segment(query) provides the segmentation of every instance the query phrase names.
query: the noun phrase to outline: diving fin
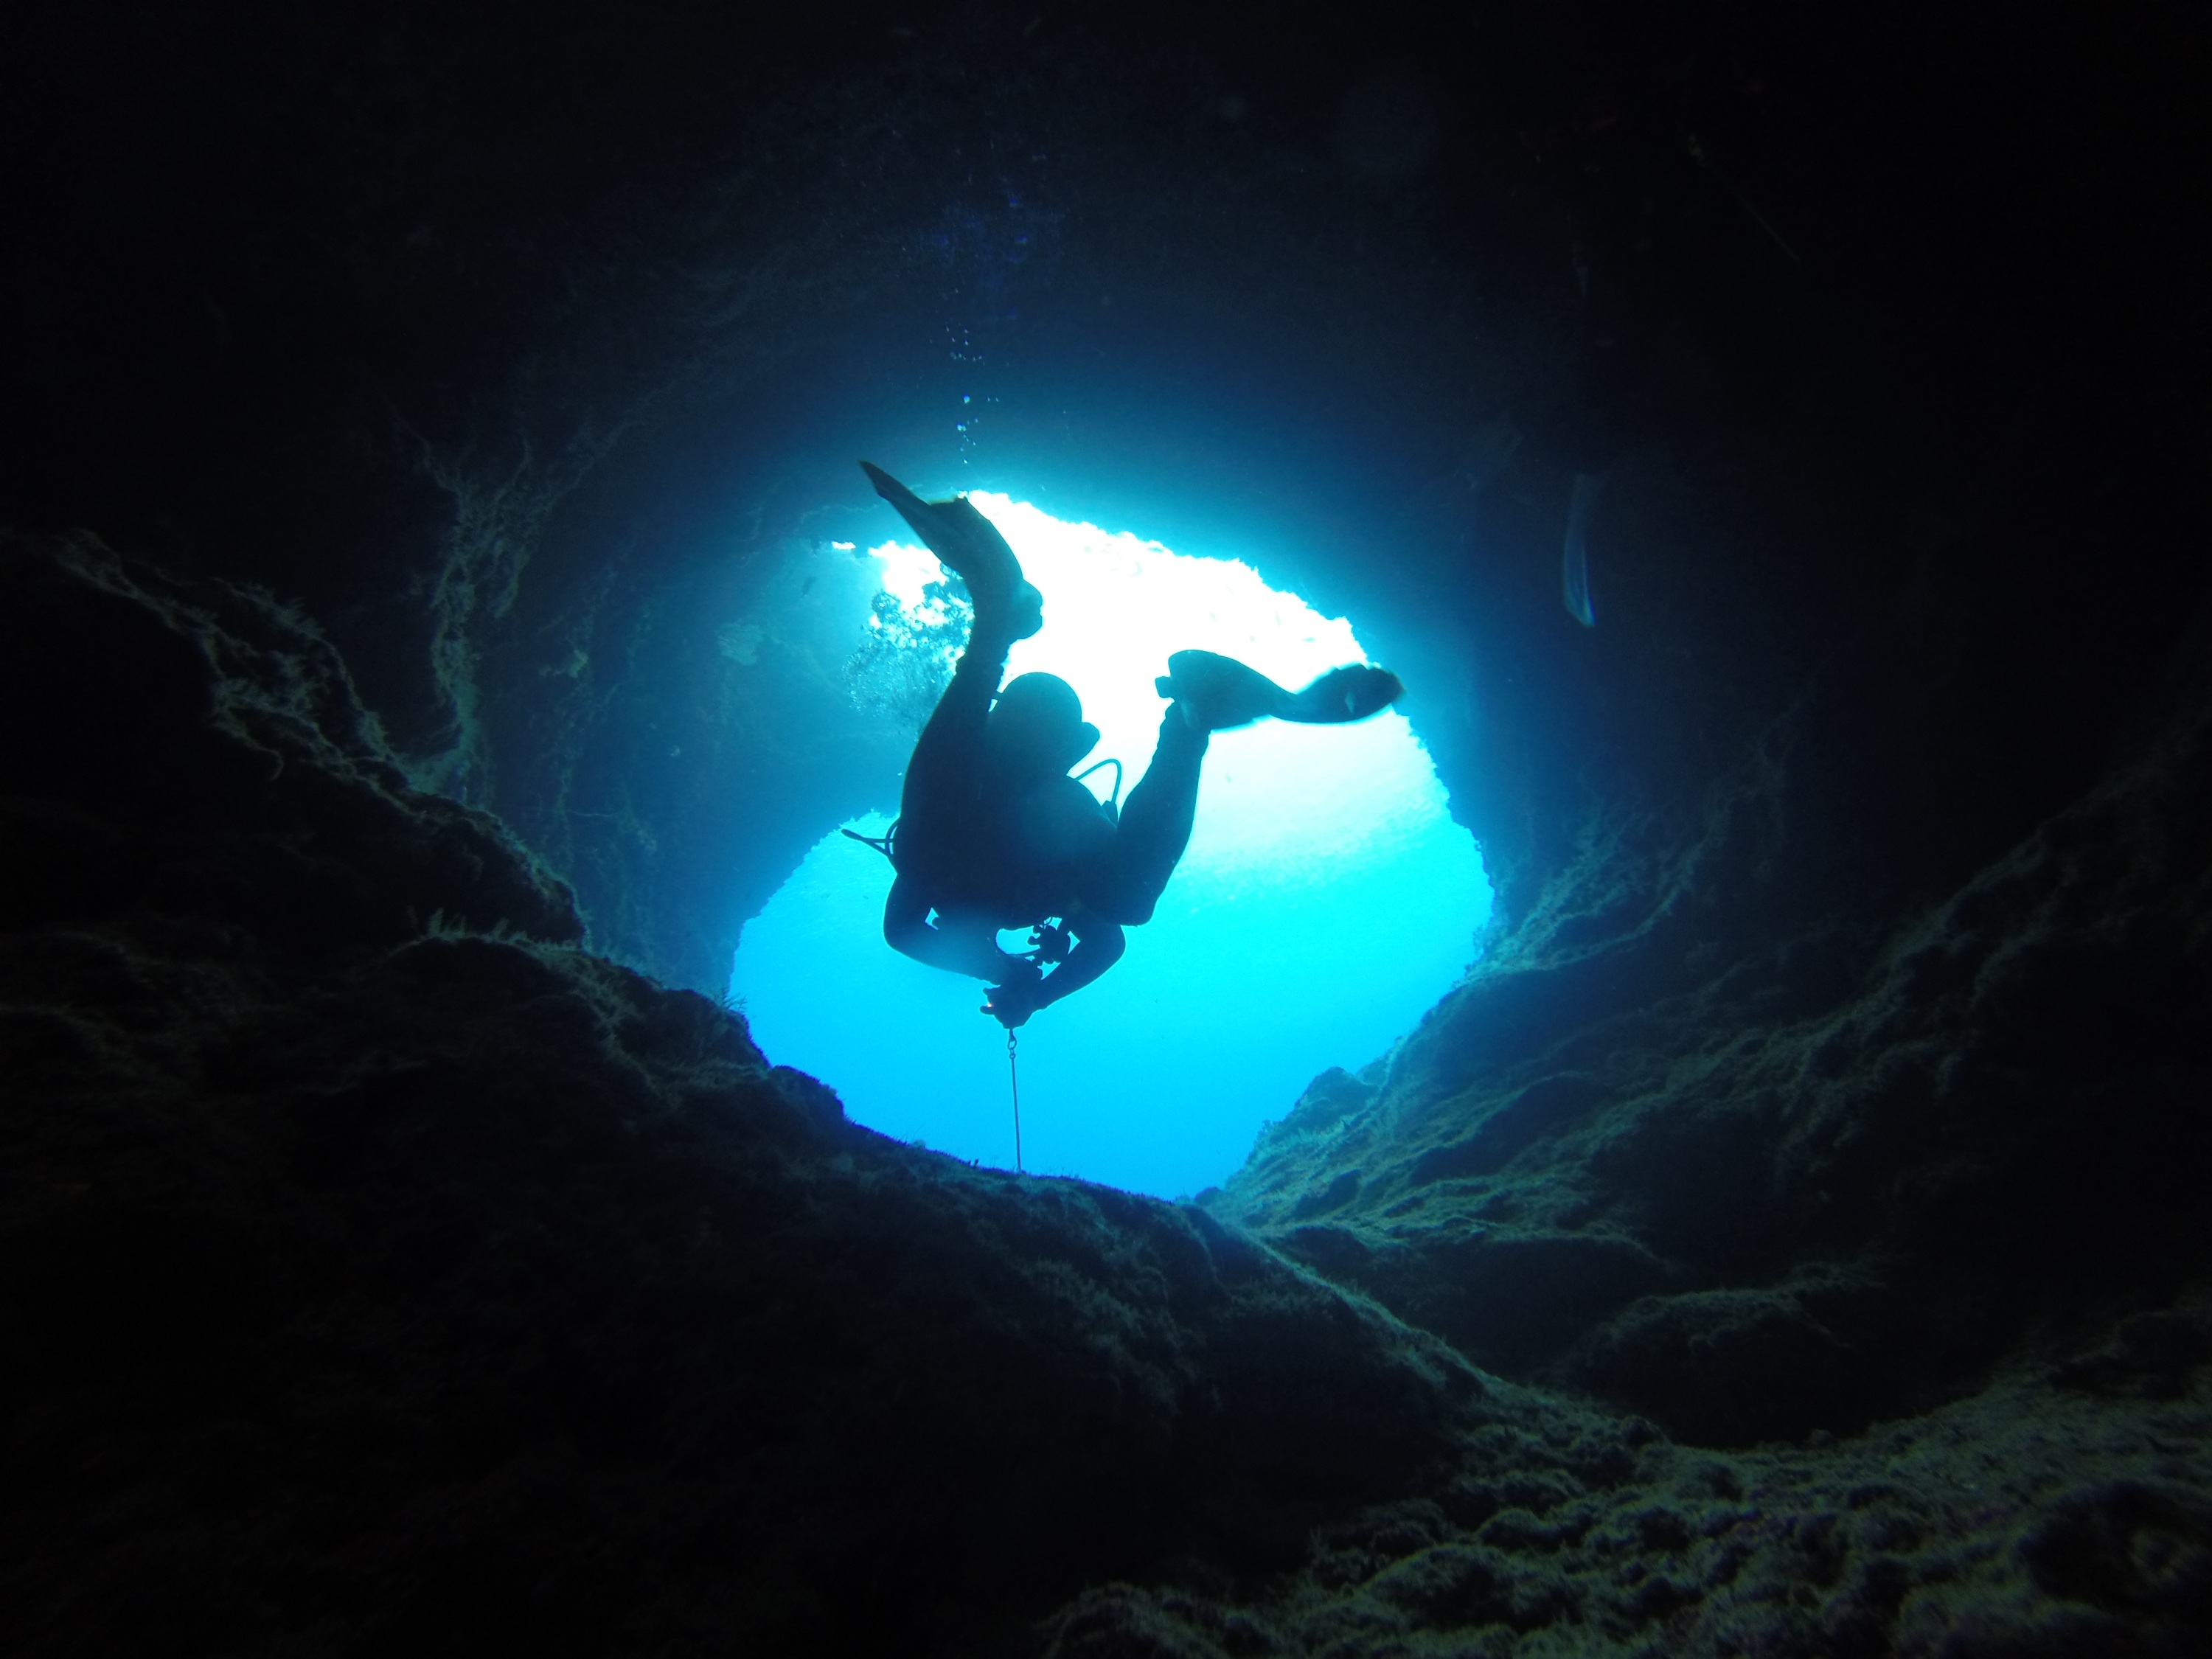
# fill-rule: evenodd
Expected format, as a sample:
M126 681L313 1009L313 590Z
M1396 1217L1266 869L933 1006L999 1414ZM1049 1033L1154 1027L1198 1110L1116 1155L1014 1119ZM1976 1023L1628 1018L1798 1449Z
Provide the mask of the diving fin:
M870 462L862 460L858 463L879 496L890 504L925 542L938 531L931 504L922 501L902 483Z
M1231 729L1267 716L1297 723L1347 723L1376 714L1402 694L1402 683L1387 671L1368 665L1333 669L1294 694L1234 659L1206 651L1186 650L1169 658L1170 674L1155 679L1158 694L1177 701L1188 725L1207 731Z
M1389 706L1403 695L1403 684L1390 672L1369 664L1342 666L1328 672L1294 696L1295 709L1279 717L1303 723L1348 723L1367 719Z
M1003 613L1010 623L1012 639L1028 638L1042 626L1041 594L1024 580L1018 561L1000 532L964 496L936 502L924 501L893 477L864 459L859 464L880 496L892 506L944 567L966 583L983 627Z

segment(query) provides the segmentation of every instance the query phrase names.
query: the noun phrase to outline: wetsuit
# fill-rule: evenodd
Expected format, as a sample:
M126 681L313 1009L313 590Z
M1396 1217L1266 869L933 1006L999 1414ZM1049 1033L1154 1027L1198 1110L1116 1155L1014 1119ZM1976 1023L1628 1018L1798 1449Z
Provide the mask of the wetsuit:
M1371 665L1338 667L1292 693L1237 660L1198 649L1175 653L1155 688L1170 702L1152 759L1116 821L1068 771L1098 740L1071 687L1051 674L1027 674L1000 690L1012 643L1042 629L1042 602L1001 533L964 497L927 502L878 467L861 462L874 487L969 590L975 621L952 679L918 740L905 781L893 859L898 875L884 908L884 937L894 948L926 963L982 979L992 986L988 1011L1012 1030L1036 1010L1093 981L1123 953L1123 927L1148 921L1192 834L1200 774L1210 733L1270 717L1318 724L1342 724L1378 714L1403 691L1395 676ZM999 930L1034 928L1026 956L999 949Z
M992 1010L1010 1024L1096 978L1122 953L1121 927L1147 921L1190 836L1207 735L1169 708L1152 759L1115 821L1084 786L1051 762L994 740L991 708L1012 641L1001 631L985 632L981 620L948 687L917 741L903 788L895 862L900 873L884 915L887 939L918 959L993 981ZM1040 926L1053 917L1063 920L1076 946L1055 970L1038 981L1034 963L997 949L995 931Z

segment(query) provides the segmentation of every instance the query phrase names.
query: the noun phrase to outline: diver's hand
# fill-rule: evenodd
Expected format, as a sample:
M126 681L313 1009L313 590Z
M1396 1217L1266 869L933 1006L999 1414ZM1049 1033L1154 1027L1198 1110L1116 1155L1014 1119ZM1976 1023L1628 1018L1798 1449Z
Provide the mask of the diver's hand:
M1034 965L1024 958L1013 958L1007 982L988 988L987 1003L980 1011L996 1018L1010 1030L1022 1025L1043 1002L1042 977Z

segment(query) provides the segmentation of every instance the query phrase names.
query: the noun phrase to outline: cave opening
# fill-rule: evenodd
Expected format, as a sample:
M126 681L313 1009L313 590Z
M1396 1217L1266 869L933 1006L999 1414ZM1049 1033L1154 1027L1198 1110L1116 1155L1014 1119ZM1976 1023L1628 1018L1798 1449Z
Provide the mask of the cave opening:
M1243 1163L1258 1131L1321 1073L1375 1062L1468 970L1491 912L1491 890L1474 837L1455 821L1426 747L1397 710L1351 727L1313 727L1269 721L1218 735L1209 755L1192 842L1152 921L1133 933L1127 957L1097 984L1042 1012L1021 1030L1024 1165L1033 1174L1073 1176L1167 1197L1215 1186ZM826 833L740 934L729 985L767 1052L836 1087L853 1117L882 1132L994 1167L1015 1163L1009 1082L1000 1027L978 1015L979 986L901 957L882 942L879 916L891 869L842 828L880 837L891 820L878 811ZM1047 599L1044 630L1016 646L1006 673L1048 670L1073 684L1102 738L1079 765L1101 798L1140 778L1164 707L1151 682L1172 651L1194 647L1237 656L1287 685L1369 656L1347 619L1328 617L1239 558L1187 555L1134 534L1060 519L1008 494L976 490L969 497L1005 532ZM919 728L966 635L966 601L926 550L894 538L865 550L880 584L848 670L854 702Z

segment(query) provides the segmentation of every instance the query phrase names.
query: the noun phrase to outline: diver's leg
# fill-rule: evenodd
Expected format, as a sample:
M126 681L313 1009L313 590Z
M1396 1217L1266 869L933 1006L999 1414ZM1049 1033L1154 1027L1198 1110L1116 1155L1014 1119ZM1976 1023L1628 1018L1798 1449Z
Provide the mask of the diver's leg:
M1018 560L1000 533L965 498L926 502L884 471L863 460L860 465L878 493L902 516L947 568L969 586L974 611L970 636L951 682L916 742L902 791L901 846L916 851L934 836L952 851L968 831L980 784L985 725L1012 644L1037 632L1042 623L1042 597L1024 579Z
M958 834L956 823L964 821L981 782L985 728L1012 642L1012 634L1002 627L986 632L980 624L972 632L950 683L916 741L902 785L900 836L904 843L915 832L926 835L941 828Z
M971 588L973 615L969 635L950 683L916 741L902 787L898 840L901 868L917 868L975 856L975 836L983 782L984 732L1012 644L1036 633L1041 624L1041 596L1022 576L1020 567L1001 538L995 539L1003 567L1000 580ZM988 525L963 501L956 503L987 529Z
M931 896L919 882L902 874L895 880L884 910L884 934L887 944L904 955L931 966L981 979L988 984L1000 983L1016 973L1025 959L1001 951L997 944L997 930L985 914L956 908L950 913L939 912L933 925Z
M1135 926L1150 920L1163 890L1187 847L1192 831L1200 778L1210 733L1188 723L1178 706L1171 705L1163 720L1154 755L1123 808L1096 896L1086 896L1086 904L1110 921Z
M901 837L914 830L962 835L980 782L985 726L1013 643L1037 633L1042 623L1042 596L1024 580L1018 561L999 532L966 501L921 503L886 475L869 468L879 488L899 492L894 502L918 525L930 528L940 560L969 581L973 611L969 637L951 682L917 741L902 790ZM963 556L963 564L955 567L946 551Z

